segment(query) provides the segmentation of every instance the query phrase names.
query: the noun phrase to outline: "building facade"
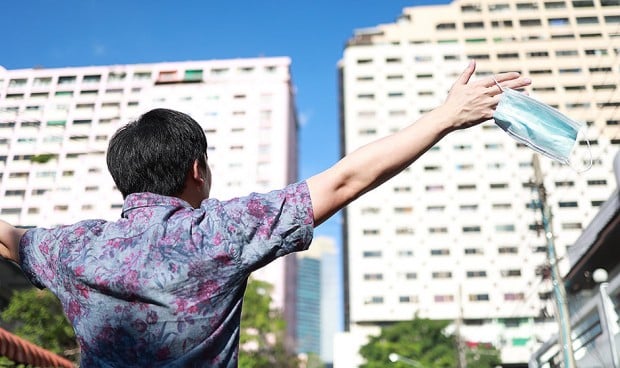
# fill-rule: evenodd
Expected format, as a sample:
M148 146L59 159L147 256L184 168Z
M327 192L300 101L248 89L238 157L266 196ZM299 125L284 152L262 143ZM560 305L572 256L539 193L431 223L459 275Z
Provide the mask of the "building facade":
M3 220L23 227L38 226L46 227L71 223L87 218L117 219L124 202L107 171L105 156L108 140L118 128L152 108L161 107L175 109L189 114L204 127L209 145L208 154L213 176L212 196L221 199L279 188L297 180L297 124L289 58L258 58L248 59L196 61L148 64L9 70L0 67L0 213ZM274 284L274 304L283 310L290 329L289 335L294 337L296 257L284 257L256 273L257 277Z
M334 239L327 237L317 237L313 241L309 249L304 252L297 253L298 262L297 291L297 352L304 354L314 354L320 357L321 361L326 364L332 364L334 354L333 350L335 334L341 331L340 315L337 311L341 310L340 277L338 263L339 259Z
M505 363L526 363L538 346L558 328L547 308L546 281L539 275L547 262L545 240L536 206L537 194L533 189L533 151L513 140L491 121L477 127L448 135L410 167L389 182L350 205L345 212L344 249L345 335L338 337L336 367L355 366L362 362L357 352L366 335L377 332L381 324L419 317L456 320L465 341L490 342L500 349ZM451 4L405 8L395 22L357 31L347 44L340 65L342 155L368 142L397 131L441 103L470 58L478 61L475 79L504 71L518 71L534 80L529 93L584 125L571 158L572 168L542 157L540 161L552 211L555 238L563 272L568 272L567 252L613 189L612 159L620 147L620 63L620 2L616 0L500 0L456 1ZM579 173L591 163L591 169Z

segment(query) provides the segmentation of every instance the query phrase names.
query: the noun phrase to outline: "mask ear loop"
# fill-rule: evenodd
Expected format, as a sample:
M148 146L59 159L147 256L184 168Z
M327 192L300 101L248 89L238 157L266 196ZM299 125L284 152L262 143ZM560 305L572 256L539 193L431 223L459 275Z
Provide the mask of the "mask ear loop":
M580 170L579 170L573 166L569 161L568 165L569 167L577 173L580 174L585 172L589 170L593 165L593 157L591 148L589 140L588 140L586 136L585 139L587 146L589 154L590 159L589 163L584 169Z
M495 83L501 91L502 92L504 92L504 89L498 82L493 75L492 78Z

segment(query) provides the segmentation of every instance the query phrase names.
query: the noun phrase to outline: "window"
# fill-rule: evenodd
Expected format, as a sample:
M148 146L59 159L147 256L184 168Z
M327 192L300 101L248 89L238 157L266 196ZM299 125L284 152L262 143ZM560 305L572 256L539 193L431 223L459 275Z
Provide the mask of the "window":
M461 7L461 11L464 13L479 13L481 12L481 8L480 5L476 4L469 4L465 5L462 5Z
M101 79L101 75L85 75L83 78L83 83L99 83Z
M605 21L605 23L610 24L616 24L620 23L620 16L618 15L613 15L609 16L606 16L604 17Z
M365 304L381 304L384 302L384 298L381 296L373 296L371 297L366 299L364 303Z
M406 206L402 207L396 207L394 208L394 212L400 214L404 213L408 214L413 212L413 207L411 206Z
M375 97L375 95L371 93L364 93L362 94L358 94L357 97L358 99L369 100L373 100Z
M495 226L495 230L498 232L514 232L515 230L515 225L509 224L500 224L502 225L497 225Z
M405 273L405 279L410 280L418 279L417 278L417 273L413 272L409 272Z
M504 296L504 300L507 301L521 301L525 299L525 297L524 293L520 292L518 293L505 293Z
M573 0L573 7L576 8L593 8L594 6L594 2L591 0Z
M203 70L201 69L189 69L191 70L186 70L184 76L184 81L189 82L191 82L202 81L203 75Z
M454 300L454 296L449 294L446 294L442 295L435 295L434 297L434 301L438 303L447 302L453 302Z
M492 12L509 11L510 9L510 5L507 3L500 3L498 4L489 4L488 7L489 11Z
M374 250L372 251L364 251L362 255L364 259L365 258L378 258L382 256L382 252L379 250Z
M390 64L394 64L401 63L402 61L402 59L398 57L389 57L391 58L386 58L386 63Z
M470 294L468 298L470 299L468 300L474 302L481 301L489 301L489 295L487 294Z
M569 19L570 18L562 17L560 18L549 18L548 21L549 26L553 27L560 26L565 26L570 24Z
M56 97L69 97L73 96L73 91L57 91L55 94Z
M439 30L455 30L456 28L456 24L454 23L441 23L436 25L436 29Z
M3 208L0 212L0 214L5 215L19 215L21 211L21 208Z
M383 280L383 274L379 273L367 273L363 275L365 281L379 281Z
M518 3L516 4L517 10L534 10L538 9L538 4L534 2L530 2L526 3Z
M491 183L490 185L490 189L507 189L509 186L509 184L507 183Z
M571 223L563 223L561 224L561 228L565 230L578 230L582 229L582 224L579 222L573 222Z
M368 64L372 63L373 60L371 59L358 59L357 62L357 64Z
M566 3L563 1L549 1L544 3L545 9L565 9L566 7Z
M518 254L518 247L514 246L500 246L498 249L498 254L504 255L509 254Z
M407 249L403 250L399 250L397 253L398 256L401 257L411 257L414 255L413 250Z
M481 248L465 248L464 250L464 254L467 255L482 255L484 254L484 250Z
M427 230L429 230L429 233L433 234L446 233L448 232L446 227L431 227Z
M464 25L464 29L483 29L484 27L484 23L480 21L475 21L477 22L464 22L463 27Z
M498 210L505 210L513 208L511 203L493 203L492 206L493 209Z
M589 16L591 17L577 17L577 24L582 25L598 24L598 18L594 16Z
M541 26L542 23L540 19L521 19L519 22L519 24L523 27L530 27Z
M479 278L486 277L487 275L486 271L482 270L478 270L480 271L467 271L466 274L467 278Z
M520 277L521 275L521 270L519 269L508 269L504 270L501 270L500 272L502 277Z
M467 233L478 233L481 231L481 227L479 226L466 226L462 227L462 232Z
M444 186L440 184L436 184L432 185L427 185L425 186L425 190L428 192L435 192L442 191L444 190Z
M492 28L512 28L513 26L513 21L511 20L505 20L499 21L495 20L497 21L492 21L491 24Z
M149 80L151 77L151 72L135 72L133 76L133 79L136 80Z
M450 250L446 248L442 248L440 249L431 249L430 253L432 257L433 256L446 256L450 254Z
M497 54L497 58L500 59L518 59L519 55L518 52L510 52L506 53L501 53Z
M550 54L546 51L535 51L531 52L528 52L527 55L529 57L535 58L542 57L548 57L549 55Z
M464 211L474 211L478 210L478 205L476 204L463 204L459 206L459 210Z
M402 303L417 303L418 301L418 297L416 296L399 296L399 302Z
M58 84L61 85L65 85L74 84L76 81L76 77L74 76L60 76L58 79Z
M441 271L439 272L433 272L432 274L432 278L435 279L451 279L452 277L452 273L449 271Z
M459 184L457 187L458 190L475 190L476 188L476 184Z
M431 206L427 206L426 210L429 212L442 212L445 210L445 206L443 205L429 205Z
M558 204L560 208L577 208L578 206L578 202L576 201L560 201Z
M379 235L380 231L379 229L363 229L363 234L366 235Z

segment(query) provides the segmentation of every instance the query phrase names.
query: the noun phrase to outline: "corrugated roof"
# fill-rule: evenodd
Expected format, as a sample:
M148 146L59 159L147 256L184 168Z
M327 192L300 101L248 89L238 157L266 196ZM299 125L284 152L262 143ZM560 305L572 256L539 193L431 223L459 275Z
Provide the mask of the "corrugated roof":
M74 368L75 366L72 362L58 355L40 347L3 329L0 328L0 355L8 358L17 363L27 364L38 367L59 367Z

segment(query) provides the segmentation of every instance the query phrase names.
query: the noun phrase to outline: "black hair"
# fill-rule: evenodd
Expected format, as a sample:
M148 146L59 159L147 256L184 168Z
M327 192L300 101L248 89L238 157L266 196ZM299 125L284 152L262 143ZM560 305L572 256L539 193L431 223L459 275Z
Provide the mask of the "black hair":
M185 180L195 160L199 160L201 167L206 168L205 158L207 147L207 140L204 132L198 123L188 115L177 111L158 108L144 114L136 120L120 128L110 140L107 152L107 165L115 183L125 199L130 193L149 192L169 196L174 196L179 194L184 190Z

